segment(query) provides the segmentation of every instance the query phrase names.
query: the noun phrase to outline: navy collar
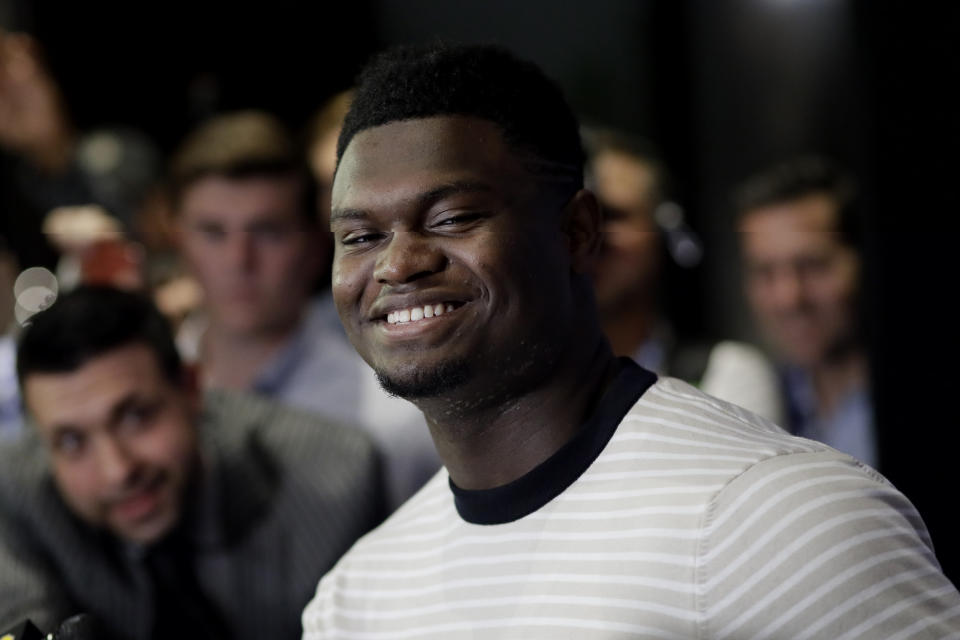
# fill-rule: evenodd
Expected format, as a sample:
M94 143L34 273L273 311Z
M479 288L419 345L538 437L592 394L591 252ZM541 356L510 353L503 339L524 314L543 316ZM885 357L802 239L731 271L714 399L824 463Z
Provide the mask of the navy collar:
M589 468L609 442L623 418L641 396L657 379L656 375L627 358L619 358L618 362L619 370L578 433L549 458L523 476L505 485L485 490L467 490L457 487L451 479L449 483L459 515L468 523L486 525L504 524L520 519L537 511L563 492Z

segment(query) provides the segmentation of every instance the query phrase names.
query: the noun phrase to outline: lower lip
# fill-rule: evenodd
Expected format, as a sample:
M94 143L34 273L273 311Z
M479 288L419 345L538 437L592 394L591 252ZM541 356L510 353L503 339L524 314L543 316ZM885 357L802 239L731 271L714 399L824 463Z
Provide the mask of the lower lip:
M129 521L143 520L152 515L159 505L160 499L160 487L150 489L146 490L113 505L112 510L115 515L121 519Z

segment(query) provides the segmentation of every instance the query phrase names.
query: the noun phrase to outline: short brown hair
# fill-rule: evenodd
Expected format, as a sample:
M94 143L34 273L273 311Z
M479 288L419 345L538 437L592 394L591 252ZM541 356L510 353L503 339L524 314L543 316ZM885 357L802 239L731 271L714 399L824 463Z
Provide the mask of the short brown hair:
M204 177L217 176L235 179L257 176L297 177L302 181L303 189L301 210L305 220L312 224L316 224L315 188L301 151L281 121L268 113L250 110L219 115L209 119L187 136L173 156L168 175L168 186L174 210L178 210L184 193L193 184Z

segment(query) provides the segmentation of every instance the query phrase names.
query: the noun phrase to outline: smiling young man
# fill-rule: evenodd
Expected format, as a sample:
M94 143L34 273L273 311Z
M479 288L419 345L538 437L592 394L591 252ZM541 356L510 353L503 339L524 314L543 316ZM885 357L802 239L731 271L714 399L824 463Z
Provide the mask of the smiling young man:
M163 317L144 297L111 289L83 288L69 293L35 317L23 333L17 354L23 400L34 429L19 442L0 448L0 631L28 618L45 630L79 612L93 613L103 626L103 638L140 639L172 637L235 638L290 637L298 634L300 613L317 580L357 537L379 522L384 510L378 458L371 443L359 432L249 397L211 392L202 399L184 370Z
M909 502L872 470L820 444L791 437L767 421L614 356L600 329L588 275L602 225L594 196L582 188L583 159L577 125L558 88L535 67L496 47L401 47L379 56L365 71L339 141L340 158L333 189L334 296L349 337L389 390L411 399L423 410L445 469L376 531L364 538L323 578L303 617L306 640L341 638L770 637L941 637L959 628L960 596L939 571L922 523Z

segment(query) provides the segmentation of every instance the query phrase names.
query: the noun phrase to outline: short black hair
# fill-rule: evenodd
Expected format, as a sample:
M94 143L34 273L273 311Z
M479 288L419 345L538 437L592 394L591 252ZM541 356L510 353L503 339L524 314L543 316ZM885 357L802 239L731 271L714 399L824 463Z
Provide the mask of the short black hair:
M216 115L202 123L186 137L172 156L167 177L167 187L175 211L179 210L183 196L190 187L203 178L214 176L238 180L253 177L297 177L301 183L300 207L303 221L311 225L317 224L316 187L303 150L296 142L285 125L276 117L264 111L248 110Z
M545 173L560 181L571 194L583 186L584 154L580 139L577 119L558 85L533 63L520 59L504 48L494 45L457 45L433 43L425 45L403 45L389 49L373 58L360 74L355 95L338 140L337 155L338 164L353 137L361 131L396 121L451 115L473 116L493 122L500 128L507 143L516 149L531 153L543 165L530 168L539 174Z
M855 181L852 176L831 159L817 155L807 155L788 159L758 172L743 182L734 192L734 205L739 219L756 209L799 199L813 194L824 194L834 201L837 207L836 230L845 244L856 249L861 248L862 224L856 198L857 190Z
M141 294L104 286L81 286L62 295L50 306L32 317L20 336L17 354L17 374L22 389L27 376L33 373L68 373L78 369L91 360L110 351L132 344L142 344L152 349L165 378L175 384L181 383L183 373L182 364L167 320L148 297Z

